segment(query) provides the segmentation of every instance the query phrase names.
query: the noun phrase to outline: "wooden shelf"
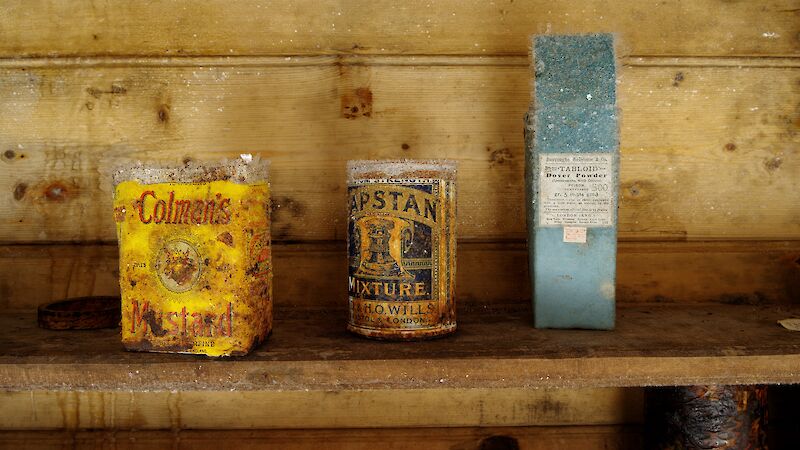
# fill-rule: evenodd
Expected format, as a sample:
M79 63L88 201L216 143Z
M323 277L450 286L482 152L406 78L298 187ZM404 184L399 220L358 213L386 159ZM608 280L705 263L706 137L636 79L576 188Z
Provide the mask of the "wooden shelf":
M532 328L529 309L521 308L462 311L457 334L444 339L409 343L374 342L353 336L344 331L344 311L297 310L277 311L274 332L266 344L249 356L227 360L213 360L198 356L124 352L116 330L88 331L50 331L37 328L34 315L28 313L0 315L3 344L0 348L0 389L11 391L44 390L204 390L287 391L318 390L504 388L575 387L584 388L717 383L740 384L800 382L800 333L783 329L775 321L800 314L800 306L703 305L697 306L638 305L618 308L618 330L611 332L576 330L537 330Z
M118 430L62 431L18 431L0 432L0 448L6 449L35 448L60 449L65 447L79 449L112 448L116 450L155 448L179 448L183 450L204 450L210 448L229 448L234 441L237 447L250 450L265 449L298 450L320 449L333 450L368 450L376 447L375 442L381 442L380 447L385 450L416 448L431 450L465 450L522 448L532 450L575 449L591 450L612 449L641 449L643 445L641 426L606 426L536 427L450 428L383 429L263 430L183 430L136 431Z

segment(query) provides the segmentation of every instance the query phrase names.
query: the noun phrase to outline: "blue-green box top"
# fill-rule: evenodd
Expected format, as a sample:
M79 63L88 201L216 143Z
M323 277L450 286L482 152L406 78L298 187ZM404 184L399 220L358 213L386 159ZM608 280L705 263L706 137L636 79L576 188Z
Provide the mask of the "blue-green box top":
M616 93L616 65L614 49L614 38L612 34L589 34L587 35L538 35L533 37L533 57L535 76L535 100L537 108L548 108L554 106L585 106L591 108L615 103Z

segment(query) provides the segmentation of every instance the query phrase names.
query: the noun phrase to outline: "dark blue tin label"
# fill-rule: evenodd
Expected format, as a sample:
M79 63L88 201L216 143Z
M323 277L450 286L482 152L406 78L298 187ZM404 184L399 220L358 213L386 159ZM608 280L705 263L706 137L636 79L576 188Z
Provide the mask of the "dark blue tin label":
M394 330L434 329L442 327L442 300L449 302L453 264L450 263L454 243L449 238L449 231L453 226L454 212L450 205L453 196L452 183L442 180L410 179L406 180L360 180L348 186L350 219L348 225L350 326L367 330Z

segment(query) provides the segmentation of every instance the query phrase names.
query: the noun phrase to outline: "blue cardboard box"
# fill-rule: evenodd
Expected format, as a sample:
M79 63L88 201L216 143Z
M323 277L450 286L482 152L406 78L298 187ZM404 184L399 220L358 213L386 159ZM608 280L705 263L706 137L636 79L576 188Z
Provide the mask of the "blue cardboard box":
M613 34L591 34L587 35L541 35L532 37L534 81L533 103L526 119L526 172L530 266L533 292L534 320L536 328L568 328L613 329L615 325L615 297L619 148L618 116L616 102L616 63Z

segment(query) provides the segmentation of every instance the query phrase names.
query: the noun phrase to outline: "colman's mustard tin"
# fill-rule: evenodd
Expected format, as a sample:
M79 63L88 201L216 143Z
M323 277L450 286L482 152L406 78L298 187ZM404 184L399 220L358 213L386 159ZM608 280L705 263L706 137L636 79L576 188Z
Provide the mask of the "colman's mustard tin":
M245 355L267 337L272 325L270 221L270 194L267 162L247 158L211 167L195 164L173 168L137 166L117 170L114 174L114 215L119 239L123 345L129 350L205 354L209 356Z

